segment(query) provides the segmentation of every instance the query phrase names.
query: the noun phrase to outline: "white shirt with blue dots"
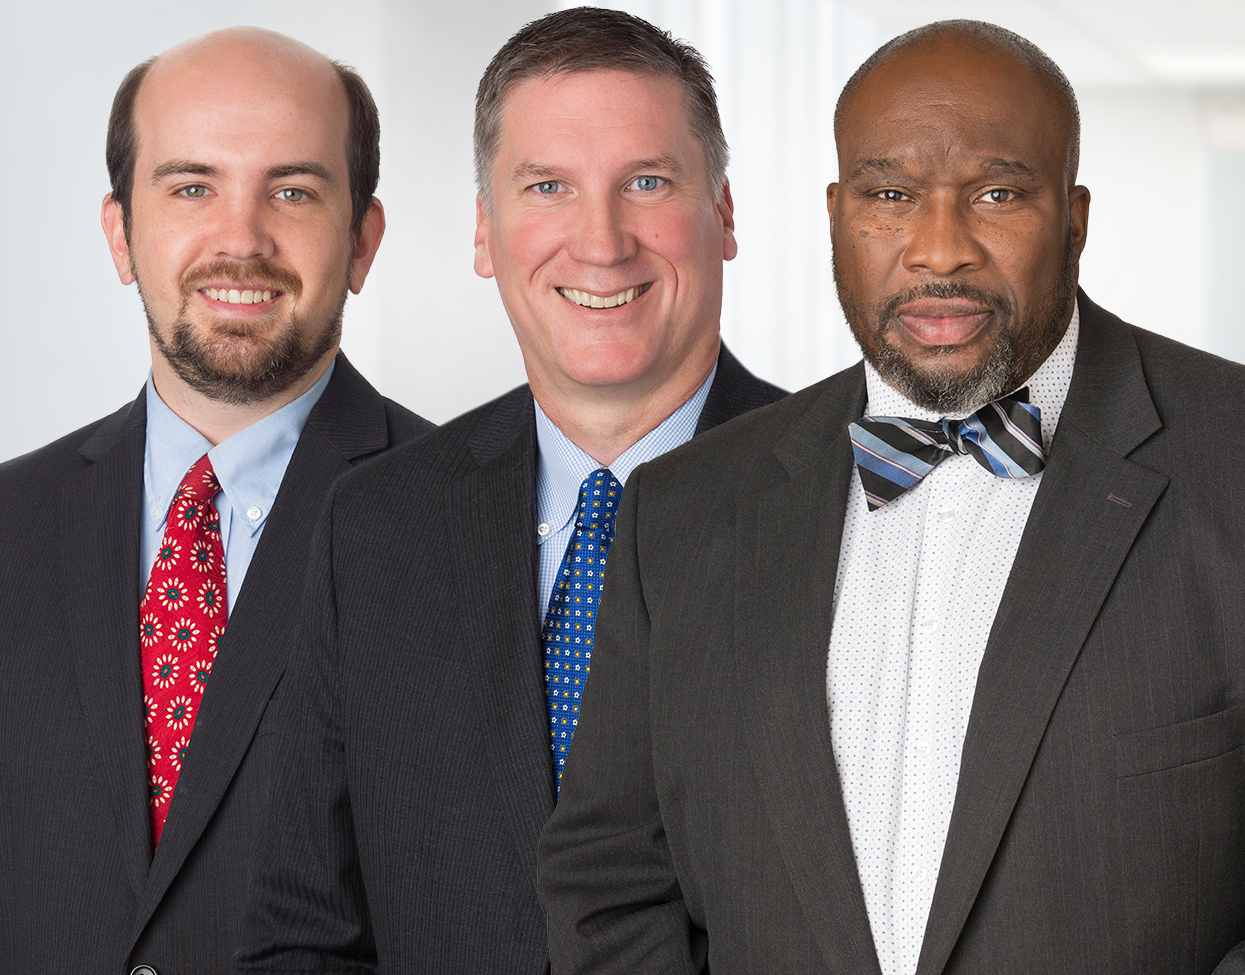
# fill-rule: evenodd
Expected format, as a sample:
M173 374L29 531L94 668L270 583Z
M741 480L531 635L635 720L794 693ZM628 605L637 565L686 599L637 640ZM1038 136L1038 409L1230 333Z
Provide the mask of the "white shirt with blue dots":
M916 968L955 799L962 747L984 649L1042 474L1014 480L994 476L968 455L952 455L910 492L870 513L858 475L852 478L837 571L834 620L827 661L827 692L834 752L868 916L883 975L912 975ZM1040 408L1043 439L1048 450L1072 377L1080 317L1075 309L1064 339L1029 381L1030 401ZM940 419L908 401L866 364L869 414Z

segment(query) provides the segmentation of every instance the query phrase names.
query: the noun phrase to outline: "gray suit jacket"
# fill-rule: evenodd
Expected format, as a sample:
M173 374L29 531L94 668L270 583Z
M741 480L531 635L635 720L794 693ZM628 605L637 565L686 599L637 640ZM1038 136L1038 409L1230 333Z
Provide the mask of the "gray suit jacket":
M164 975L216 974L227 969L237 940L255 829L265 816L273 714L268 706L292 643L292 626L316 515L333 479L353 464L432 428L428 422L384 399L340 355L331 379L303 429L224 635L157 853L151 853L138 629L138 563L146 416L145 396L105 419L0 468L0 970L118 975L143 962Z
M1244 368L1130 327L1082 296L1080 341L1071 388L980 669L949 831L916 973L1208 973L1245 934L1245 386ZM548 912L554 972L877 973L879 968L853 854L830 737L825 675L837 564L853 458L846 425L863 413L866 391L859 365L643 466L627 486L598 627L593 667L557 810L542 838L539 882Z
M278 697L285 720L270 821L239 959L240 971L428 972L478 975L546 972L548 962L544 916L536 892L536 847L541 829L555 804L535 581L535 421L531 393L522 386L340 482L331 497L315 551L299 648ZM699 420L699 431L779 398L783 392L753 377L723 348L716 377Z

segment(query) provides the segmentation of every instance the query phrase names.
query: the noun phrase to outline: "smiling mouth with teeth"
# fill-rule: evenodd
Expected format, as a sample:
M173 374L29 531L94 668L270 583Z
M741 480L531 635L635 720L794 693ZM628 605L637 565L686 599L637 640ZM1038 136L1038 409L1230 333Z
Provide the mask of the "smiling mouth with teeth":
M601 296L568 288L558 287L557 292L571 302L584 307L599 309L607 309L623 305L641 296L652 286L651 282L608 296Z
M247 289L226 289L202 288L201 293L214 300L234 304L252 304L271 300L274 295L278 296L284 293L280 291Z

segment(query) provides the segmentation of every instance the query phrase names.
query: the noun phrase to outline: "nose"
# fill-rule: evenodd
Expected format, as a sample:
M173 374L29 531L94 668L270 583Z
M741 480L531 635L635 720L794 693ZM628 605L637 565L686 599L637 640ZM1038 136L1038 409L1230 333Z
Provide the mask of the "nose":
M275 241L271 232L268 200L240 194L229 198L221 200L217 208L218 221L214 249L219 257L240 261L247 261L272 258L275 248Z
M637 247L635 236L627 221L627 205L609 192L598 195L583 193L571 209L574 225L569 236L568 253L571 258L582 263L602 267L614 266L635 255Z
M924 271L942 277L981 267L986 262L986 253L977 235L977 220L969 203L950 194L934 194L922 201L910 218L908 243L904 253L904 265L906 269L919 272Z

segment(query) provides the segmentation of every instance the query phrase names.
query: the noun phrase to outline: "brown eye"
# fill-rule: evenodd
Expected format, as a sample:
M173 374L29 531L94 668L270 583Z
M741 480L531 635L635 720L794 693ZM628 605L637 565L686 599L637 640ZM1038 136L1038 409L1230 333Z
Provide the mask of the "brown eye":
M1006 189L993 189L987 192L987 197L990 202L997 203L1001 203L1010 202L1014 197L1014 191Z

